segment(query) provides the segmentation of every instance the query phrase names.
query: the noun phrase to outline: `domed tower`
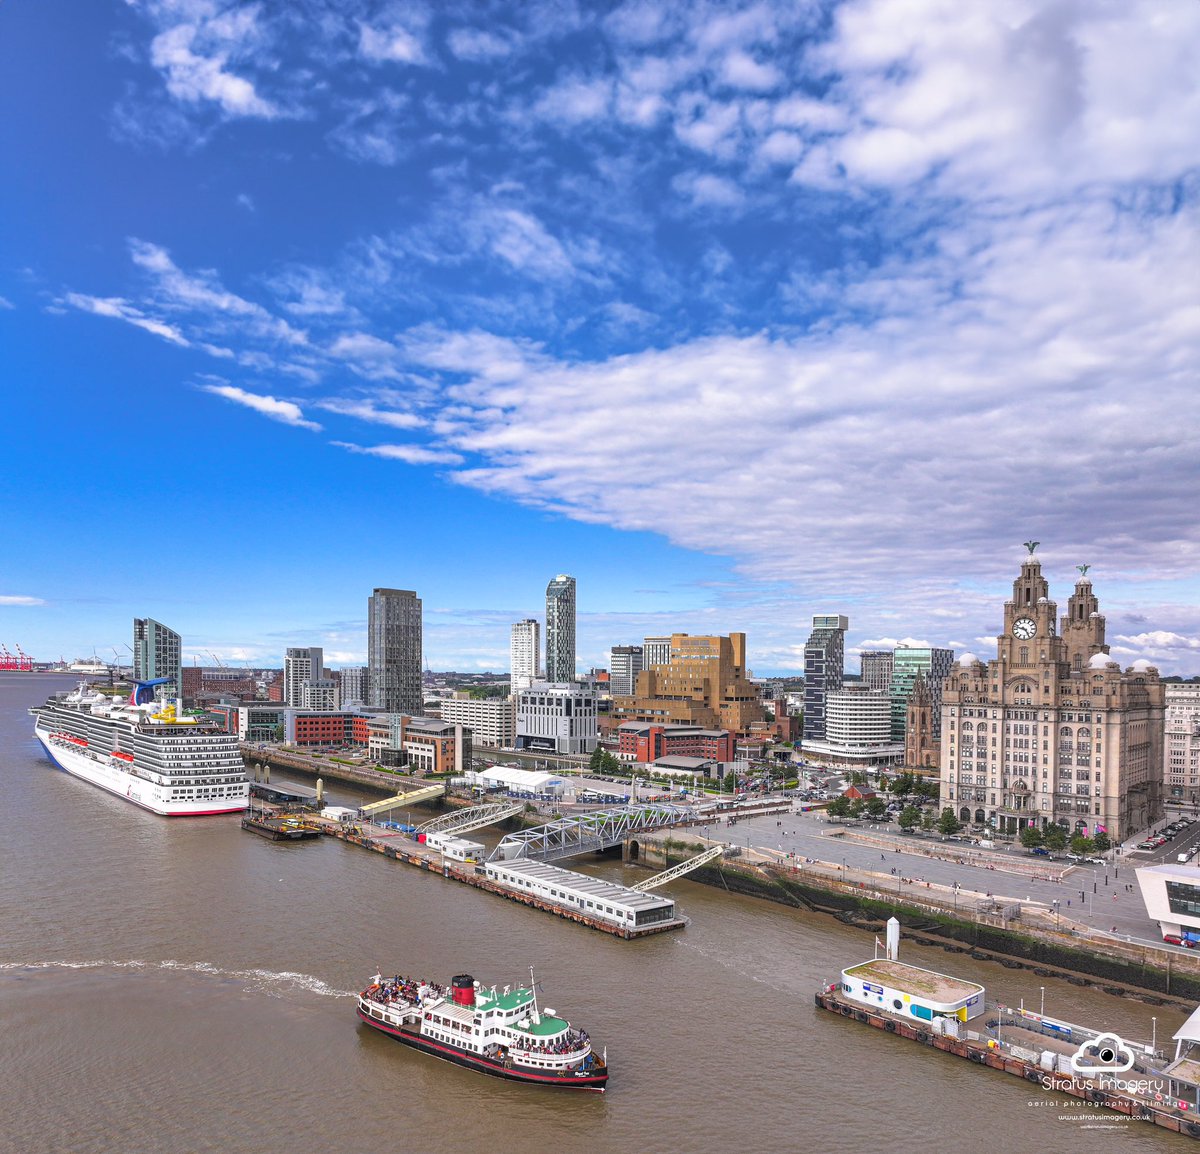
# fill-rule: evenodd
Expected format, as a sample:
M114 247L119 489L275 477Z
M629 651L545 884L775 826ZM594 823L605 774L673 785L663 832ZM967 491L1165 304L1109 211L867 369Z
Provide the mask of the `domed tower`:
M1105 641L1105 618L1099 613L1098 601L1093 592L1092 585L1086 574L1090 566L1080 565L1081 575L1068 602L1067 612L1061 619L1061 632L1071 673L1078 674L1087 669L1092 657L1098 654L1109 654L1109 648Z

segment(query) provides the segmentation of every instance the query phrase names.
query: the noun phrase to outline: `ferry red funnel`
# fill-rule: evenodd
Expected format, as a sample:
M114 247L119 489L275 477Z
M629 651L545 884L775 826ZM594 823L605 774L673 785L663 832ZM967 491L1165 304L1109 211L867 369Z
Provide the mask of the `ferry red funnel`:
M472 976L467 974L453 976L452 982L452 999L455 1004L470 1007L475 1006L474 980Z

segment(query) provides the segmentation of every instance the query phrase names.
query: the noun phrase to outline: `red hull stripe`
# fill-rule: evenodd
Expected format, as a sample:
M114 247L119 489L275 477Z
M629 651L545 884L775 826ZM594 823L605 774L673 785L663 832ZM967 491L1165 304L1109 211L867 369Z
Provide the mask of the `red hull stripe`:
M545 1075L496 1065L468 1052L438 1043L423 1036L417 1037L410 1036L370 1017L358 1006L357 1011L361 1021L405 1044L418 1049L428 1049L451 1057L457 1062L464 1062L484 1072L516 1080L587 1089L597 1087L602 1088L607 1080L607 1074L600 1076L576 1077L572 1075Z

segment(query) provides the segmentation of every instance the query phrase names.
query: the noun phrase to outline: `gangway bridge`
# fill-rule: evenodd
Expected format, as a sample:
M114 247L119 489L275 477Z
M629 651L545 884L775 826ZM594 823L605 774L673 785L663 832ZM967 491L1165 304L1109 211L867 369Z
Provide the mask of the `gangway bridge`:
M646 803L598 810L570 817L559 818L539 827L510 833L498 844L489 856L488 861L502 861L520 858L544 861L552 861L588 852L603 850L619 844L632 834L691 823L696 819L691 807L665 803Z
M714 846L698 855L634 885L629 888L641 892L647 892L686 874L722 856L725 846Z
M427 786L400 793L396 796L362 806L359 810L364 817L370 817L398 808L438 799L445 796L445 785L443 781L435 785Z
M519 814L524 810L525 805L523 801L512 803L489 803L477 805L440 815L417 826L415 831L419 834L442 833L467 833L499 822Z

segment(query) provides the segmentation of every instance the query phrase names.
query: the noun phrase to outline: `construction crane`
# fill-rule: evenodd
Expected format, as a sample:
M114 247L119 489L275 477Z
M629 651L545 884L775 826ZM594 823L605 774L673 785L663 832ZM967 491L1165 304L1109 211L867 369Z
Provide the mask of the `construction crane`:
M211 651L206 651L208 654L214 661L219 669L226 669L225 665L217 655Z

